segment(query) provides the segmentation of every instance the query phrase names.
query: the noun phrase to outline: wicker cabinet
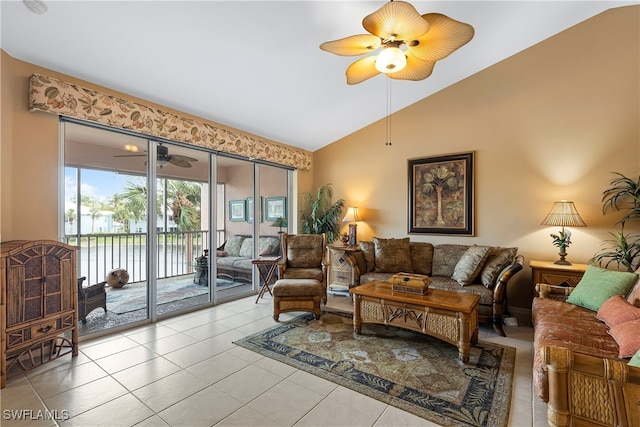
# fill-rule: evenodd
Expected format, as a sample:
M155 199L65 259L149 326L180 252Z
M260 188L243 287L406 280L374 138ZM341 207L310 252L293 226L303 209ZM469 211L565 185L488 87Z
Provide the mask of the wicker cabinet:
M552 262L530 260L530 266L532 270L532 283L535 296L535 285L538 283L543 283L558 286L566 286L575 287L581 279L588 265L584 264L559 265Z
M327 289L333 292L337 291L347 293L349 289L355 285L354 281L355 279L354 269L350 259L347 254L350 252L359 251L359 249L342 246L328 246L328 256L329 264L327 285Z
M0 389L5 387L6 379L57 358L70 353L75 357L78 353L76 254L76 247L50 240L39 240L35 241L9 241L0 244L0 315L2 322L0 329L0 368L1 372Z

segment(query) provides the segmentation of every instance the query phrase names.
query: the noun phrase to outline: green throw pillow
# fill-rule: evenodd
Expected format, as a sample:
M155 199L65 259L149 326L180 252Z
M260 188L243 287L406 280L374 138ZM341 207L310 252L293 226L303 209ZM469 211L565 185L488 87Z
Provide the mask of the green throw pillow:
M635 353L635 355L629 360L628 365L631 366L640 367L640 350Z
M638 279L638 275L634 273L617 271L604 269L593 265L588 265L583 277L568 297L567 302L576 305L584 307L597 312L602 304L614 295L627 295L630 290Z

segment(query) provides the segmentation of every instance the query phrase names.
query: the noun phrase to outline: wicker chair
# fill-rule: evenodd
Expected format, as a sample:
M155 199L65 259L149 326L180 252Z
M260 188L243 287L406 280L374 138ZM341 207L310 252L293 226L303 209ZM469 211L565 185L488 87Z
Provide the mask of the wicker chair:
M83 276L77 279L78 291L78 308L79 320L81 320L83 324L86 324L86 316L95 309L102 308L106 314L107 311L106 306L106 295L105 286L106 282L103 282L86 287L83 286L83 282L87 278Z
M303 311L313 312L318 319L321 314L321 302L326 304L327 298L326 289L327 285L326 240L326 234L282 234L281 243L283 258L278 265L279 271L279 278L273 286L274 306L273 317L277 321L281 312Z

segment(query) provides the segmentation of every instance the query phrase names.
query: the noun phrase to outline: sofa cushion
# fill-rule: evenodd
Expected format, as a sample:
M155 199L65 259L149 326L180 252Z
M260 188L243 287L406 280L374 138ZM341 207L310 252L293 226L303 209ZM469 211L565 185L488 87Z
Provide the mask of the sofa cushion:
M252 259L253 255L253 238L251 237L247 237L243 242L239 252L239 256Z
M638 279L638 275L634 273L609 270L598 267L594 265L588 265L584 275L569 296L567 302L587 308L597 312L601 305L612 296L617 295L627 295L630 290Z
M259 256L272 256L279 255L280 239L276 237L272 236L261 236L259 239Z
M638 350L633 357L629 360L628 365L631 366L640 367L640 350Z
M640 319L640 308L633 306L621 295L615 295L602 304L596 315L598 319L606 323L610 328L619 324L633 320Z
M518 247L509 248L493 247L490 250L486 260L480 272L480 280L484 286L491 288L494 286L500 272L506 267L512 263L517 253Z
M412 273L410 246L410 238L405 238L397 239L393 238L385 239L374 237L372 238L375 248L375 272L381 272L394 273L403 272Z
M466 250L454 268L451 278L457 281L461 286L465 286L473 282L479 273L489 252L490 247L473 245Z
M322 261L324 256L323 240L321 235L292 235L287 238L287 259L288 267L297 268L318 268L322 265Z
M373 272L375 269L375 244L371 241L360 241L360 249L362 252L366 261L366 270L362 272Z
M411 261L413 273L427 275L431 275L432 271L433 250L433 246L431 243L421 242L410 242L410 247Z
M638 319L618 324L609 329L609 332L619 346L619 352L618 357L623 358L632 357L640 348L640 333L637 332L640 330L640 319Z
M459 293L466 293L478 295L480 296L480 305L486 305L491 306L493 302L493 290L488 289L481 284L473 284L462 287L458 284L458 282L448 277L436 276L432 276L430 285L429 286L430 289L436 289L452 291Z
M226 251L228 256L240 256L240 250L244 241L247 236L235 235L230 237L224 245L224 250Z
M639 278L634 286L627 296L627 301L637 307L640 307L640 268L636 269L636 274L639 274Z
M455 267L459 260L469 247L469 245L441 244L434 246L433 262L432 267L432 276L443 276L448 278L452 276Z

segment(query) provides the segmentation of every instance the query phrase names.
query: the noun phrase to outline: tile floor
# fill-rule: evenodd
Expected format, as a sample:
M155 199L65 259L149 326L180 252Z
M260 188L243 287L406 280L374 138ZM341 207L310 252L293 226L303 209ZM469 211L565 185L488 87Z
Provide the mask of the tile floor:
M73 358L67 356L10 380L0 394L3 426L218 426L434 426L430 422L340 386L234 345L233 341L273 325L271 299L267 296L257 304L252 296L108 336L80 342L80 356ZM532 328L522 326L506 326L507 338L498 337L489 327L481 326L480 340L492 341L517 348L515 372L509 427L546 426L546 408L532 391ZM337 308L349 303L349 297L329 296L329 306ZM298 313L289 313L279 316L282 322Z

